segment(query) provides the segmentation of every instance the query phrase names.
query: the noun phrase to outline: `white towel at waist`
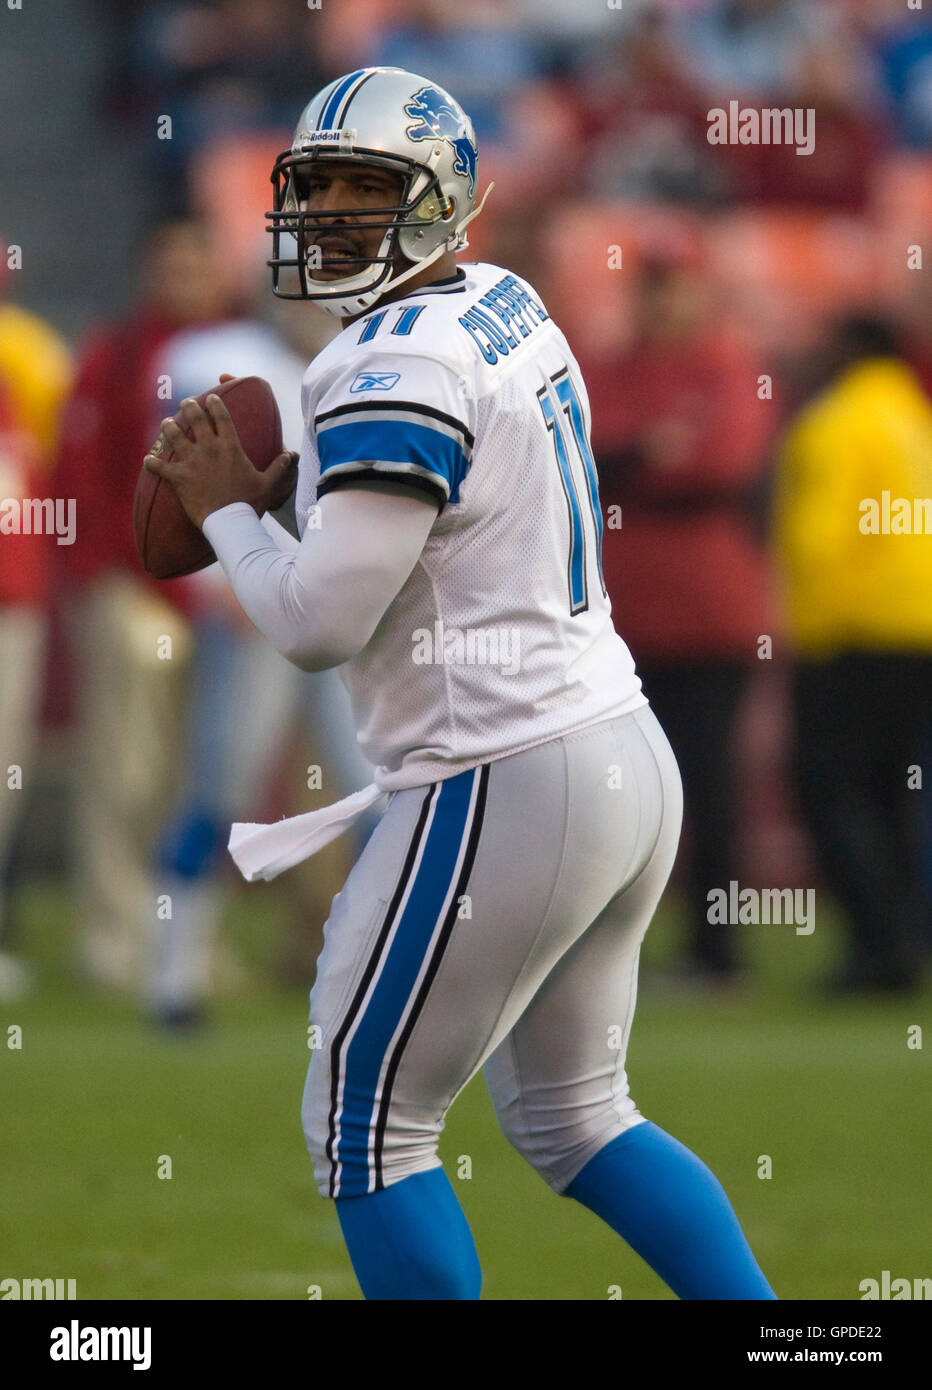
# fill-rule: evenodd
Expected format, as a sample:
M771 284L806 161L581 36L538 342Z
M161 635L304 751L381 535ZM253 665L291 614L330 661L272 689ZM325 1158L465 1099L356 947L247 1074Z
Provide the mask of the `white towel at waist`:
M270 881L286 870L311 856L342 833L381 797L386 795L374 783L328 807L269 824L236 823L232 825L228 849L245 879L251 883L260 878Z

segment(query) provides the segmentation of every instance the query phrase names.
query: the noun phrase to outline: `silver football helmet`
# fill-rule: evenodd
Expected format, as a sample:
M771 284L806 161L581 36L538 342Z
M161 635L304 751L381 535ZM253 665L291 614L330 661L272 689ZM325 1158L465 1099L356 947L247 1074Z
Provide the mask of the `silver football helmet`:
M280 298L313 300L338 317L355 316L372 306L387 290L403 283L450 249L459 251L468 245L464 230L485 204L475 208L478 152L471 120L448 93L427 79L398 68L374 67L356 70L323 88L308 104L298 122L291 148L278 156L273 169L274 209L266 216L273 239L273 292ZM313 162L330 160L375 165L401 176L402 190L398 205L365 209L365 225L385 228L378 254L370 259L321 259L313 240L341 218L354 219L361 209L338 209L316 216L307 210L307 184ZM310 279L309 269L354 265L353 273L327 282ZM413 265L396 274L396 248ZM281 271L290 270L291 288L282 285Z

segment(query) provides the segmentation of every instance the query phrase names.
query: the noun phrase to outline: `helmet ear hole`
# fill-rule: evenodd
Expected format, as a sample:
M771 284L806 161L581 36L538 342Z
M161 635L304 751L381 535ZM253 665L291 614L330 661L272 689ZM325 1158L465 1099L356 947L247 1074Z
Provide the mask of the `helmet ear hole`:
M413 217L425 223L434 222L438 220L448 220L455 206L452 200L447 201L437 189L428 189L413 208Z
M455 199L451 198L447 207L442 214L443 221L449 221L455 217L457 204Z

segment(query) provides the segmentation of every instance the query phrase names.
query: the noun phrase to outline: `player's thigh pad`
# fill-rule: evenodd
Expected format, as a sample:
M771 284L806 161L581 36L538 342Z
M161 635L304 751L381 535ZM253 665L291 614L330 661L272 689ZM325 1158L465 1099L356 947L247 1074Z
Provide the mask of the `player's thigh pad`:
M437 1144L447 1107L492 1052L506 1039L558 963L655 853L663 821L662 779L638 722L648 711L639 711L426 787L396 793L332 908L311 1000L314 1046L304 1095L303 1122L319 1189L326 1196L362 1195L439 1164Z

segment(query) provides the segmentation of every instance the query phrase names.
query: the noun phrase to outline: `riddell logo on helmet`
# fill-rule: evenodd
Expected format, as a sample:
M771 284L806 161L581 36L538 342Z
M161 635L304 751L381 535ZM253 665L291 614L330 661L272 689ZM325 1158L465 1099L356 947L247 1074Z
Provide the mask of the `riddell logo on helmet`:
M308 144L337 144L345 148L351 148L356 142L358 132L354 129L321 129L310 132L302 131L294 144L301 146Z

